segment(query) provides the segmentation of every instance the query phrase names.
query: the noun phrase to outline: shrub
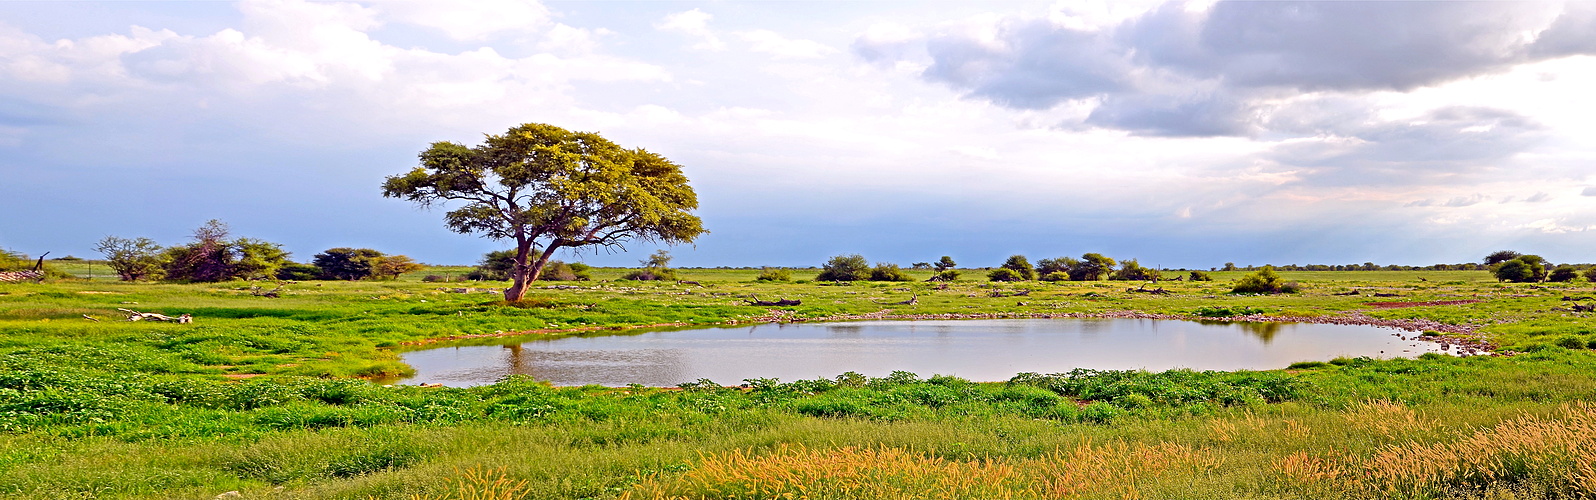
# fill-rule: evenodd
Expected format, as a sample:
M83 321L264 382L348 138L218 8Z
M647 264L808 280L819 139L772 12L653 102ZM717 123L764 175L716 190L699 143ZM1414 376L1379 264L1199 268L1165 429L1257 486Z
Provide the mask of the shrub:
M1561 265L1556 268L1548 275L1547 280L1553 282L1565 282L1572 281L1580 276L1577 269L1572 266L1566 265Z
M1009 257L1001 267L1015 271L1023 280L1034 280L1036 277L1036 271L1024 255L1014 255Z
M1500 281L1514 282L1518 283L1539 281L1546 278L1545 259L1535 255L1522 255L1499 264L1492 271L1494 276Z
M764 267L759 275L755 279L756 281L779 282L786 282L792 280L792 272L787 269L780 269Z
M353 281L370 277L383 256L381 252L367 248L357 249L347 247L331 248L313 257L313 263L321 272L320 277L324 279L349 280Z
M1233 288L1232 293L1294 293L1300 289L1298 285L1284 283L1272 266L1267 265L1257 271L1242 278Z
M957 270L948 270L937 272L934 276L927 281L949 282L957 280L961 273Z
M1190 272L1188 280L1193 282L1200 281L1211 281L1214 279L1207 272L1196 270Z
M1064 273L1068 279L1069 270L1074 266L1081 262L1077 260L1069 257L1058 257L1060 258L1044 259L1038 261L1036 270L1039 276L1045 277L1050 274L1057 273Z
M864 280L869 276L870 268L867 260L860 254L840 255L832 257L822 268L822 272L816 277L816 281L853 281Z
M1070 278L1067 272L1059 271L1053 271L1055 272L1050 272L1041 276L1039 280L1049 282L1066 281L1070 279Z
M1080 260L1070 267L1069 272L1072 280L1081 281L1093 281L1100 280L1113 270L1116 264L1115 260L1097 253L1085 253Z
M1587 281L1596 282L1596 267L1592 267L1585 270L1583 274Z
M621 276L620 279L625 280L650 281L674 281L678 279L674 269L664 268L646 268L629 272Z
M1203 306L1194 311L1194 315L1205 317L1226 317L1243 316L1259 314L1266 312L1260 309L1244 306L1234 306L1230 307L1216 306Z
M1020 273L1012 269L999 267L988 273L988 280L995 282L1010 282L1023 281L1024 279Z
M164 277L164 255L160 246L154 241L148 238L126 239L113 236L107 236L98 242L95 250L105 256L107 263L119 276L122 281L135 281L149 279L159 279ZM0 265L0 270L8 270Z
M913 281L913 278L902 270L897 265L888 263L878 263L875 268L870 271L869 281L881 281L900 282Z
M277 269L276 278L282 280L292 280L296 281L311 280L317 279L321 275L321 270L316 265L289 262Z
M1159 274L1157 270L1147 268L1140 266L1138 260L1132 259L1123 262L1120 268L1110 276L1110 280L1149 281L1159 279Z

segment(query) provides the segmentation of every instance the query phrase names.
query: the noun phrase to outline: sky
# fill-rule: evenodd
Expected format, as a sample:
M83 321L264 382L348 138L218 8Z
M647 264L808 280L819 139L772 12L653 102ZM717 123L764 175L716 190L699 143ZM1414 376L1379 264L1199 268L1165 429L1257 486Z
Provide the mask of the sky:
M235 235L282 243L300 262L332 247L367 247L435 264L468 264L508 243L448 232L439 211L380 196L383 178L413 169L418 153L437 140L470 145L522 123L544 123L599 134L625 147L649 149L685 166L708 234L670 250L677 266L815 266L840 253L906 265L949 255L966 267L996 266L1013 253L1039 259L1095 252L1165 268L1327 263L1424 264L1474 262L1501 248L1542 255L1555 262L1596 262L1596 65L1596 2L1196 2L618 1L326 2L248 0L237 2L0 2L0 247L35 255L95 257L94 243L109 234L179 244L210 218L227 222ZM658 247L641 242L560 257L600 265L634 265Z

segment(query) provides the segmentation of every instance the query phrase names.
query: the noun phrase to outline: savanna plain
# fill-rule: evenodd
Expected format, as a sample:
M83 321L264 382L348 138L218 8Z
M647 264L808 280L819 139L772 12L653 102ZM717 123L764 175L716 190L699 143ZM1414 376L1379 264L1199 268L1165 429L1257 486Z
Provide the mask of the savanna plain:
M1281 271L1299 293L1237 295L1230 290L1248 272L1212 272L1213 281L1160 281L1158 294L1135 282L756 282L760 270L680 269L676 281L620 281L625 269L592 269L593 281L535 283L525 300L511 305L485 290L505 283L445 281L467 269L433 267L385 281L299 281L281 286L233 282L189 284L118 282L63 263L64 276L37 283L0 284L0 497L13 498L663 499L1188 498L1596 498L1596 320L1563 298L1596 295L1590 283L1500 283L1487 271ZM852 372L814 380L703 380L676 387L555 387L522 376L468 389L385 383L408 373L402 351L439 345L504 343L517 338L613 334L644 326L933 317L1042 317L1066 315L1348 321L1434 325L1401 333L1480 349L1475 356L1428 354L1410 359L1306 359L1275 371L1079 371L1055 374L1018 374L1009 381L972 381L929 373L867 377ZM193 323L130 321L118 309L194 317ZM796 306L749 305L755 299L802 301ZM1377 307L1371 302L1407 302L1406 307Z

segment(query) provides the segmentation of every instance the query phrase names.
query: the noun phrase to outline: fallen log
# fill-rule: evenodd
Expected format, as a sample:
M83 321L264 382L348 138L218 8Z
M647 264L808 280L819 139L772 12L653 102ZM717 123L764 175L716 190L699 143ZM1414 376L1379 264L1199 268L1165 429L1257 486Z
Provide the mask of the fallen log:
M896 302L887 303L871 301L879 305L913 305L917 304L917 294L913 294L910 299L902 301Z
M1358 295L1361 293L1357 290L1351 290L1353 291L1332 293L1332 295L1341 296L1345 296Z
M1172 293L1167 290L1162 288L1151 289L1139 288L1129 288L1126 292L1139 293L1144 293L1160 295L1166 295Z
M801 300L793 299L782 299L775 301L763 301L758 299L756 295L750 294L751 300L744 300L748 305L757 306L794 306L801 305Z
M1028 289L1022 290L1010 293L1006 293L999 290L995 290L991 292L990 297L997 298L1028 296L1032 290Z
M1399 294L1391 293L1374 293L1376 294L1372 294L1376 297L1397 297L1401 296Z
M128 321L138 321L145 320L169 322L174 322L182 324L188 324L193 322L192 316L186 313L174 318L172 317L157 313L147 313L121 308L117 310L130 314Z

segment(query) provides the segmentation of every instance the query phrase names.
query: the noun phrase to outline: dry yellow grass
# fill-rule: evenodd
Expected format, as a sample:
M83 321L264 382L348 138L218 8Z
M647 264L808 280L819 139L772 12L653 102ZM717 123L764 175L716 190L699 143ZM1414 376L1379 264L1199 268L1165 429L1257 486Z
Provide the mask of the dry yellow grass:
M462 472L456 479L456 489L448 494L427 496L419 495L411 495L410 500L521 500L528 495L527 480L514 481L506 477L502 468L488 471L473 467Z
M694 469L678 476L648 478L623 495L626 500L703 499L747 499L762 498L807 499L839 498L888 500L989 498L994 499L1066 498L1089 493L1109 493L1122 498L1140 498L1136 484L1175 470L1206 469L1217 465L1208 455L1188 447L1173 444L1137 445L1119 443L1099 446L1086 444L1038 458L961 461L928 456L897 448L866 449L850 447L822 450L785 446L767 455L755 455L740 451L705 456Z
M1596 498L1596 405L1587 402L1564 406L1552 417L1526 417L1508 421L1453 441L1428 444L1413 442L1385 447L1366 457L1327 457L1298 452L1281 459L1277 465L1284 477L1310 490L1335 492L1354 497L1403 498L1435 498L1470 492L1479 493L1507 488L1520 489L1560 498ZM1419 425L1423 421L1404 409L1377 406L1348 416L1376 429L1391 430L1408 425Z

